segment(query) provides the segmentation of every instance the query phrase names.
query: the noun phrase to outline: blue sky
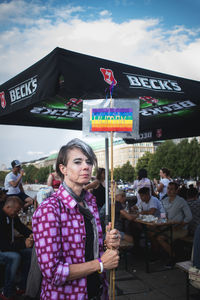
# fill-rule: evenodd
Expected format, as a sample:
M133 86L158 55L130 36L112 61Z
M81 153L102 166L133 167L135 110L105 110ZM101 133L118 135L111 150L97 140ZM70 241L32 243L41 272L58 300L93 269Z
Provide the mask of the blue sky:
M66 1L14 0L12 1L0 1L0 83L3 83L28 67L57 47L63 48L136 66L196 80L200 80L200 61L199 57L200 49L200 0L139 0L114 0L110 1L80 0ZM54 129L26 128L14 126L0 126L0 138L4 148L0 153L0 169L3 162L8 166L11 159L30 160L56 151L74 134L63 130ZM55 134L57 138L57 145L48 137ZM18 147L14 149L11 145L16 140ZM80 133L75 134L80 137Z

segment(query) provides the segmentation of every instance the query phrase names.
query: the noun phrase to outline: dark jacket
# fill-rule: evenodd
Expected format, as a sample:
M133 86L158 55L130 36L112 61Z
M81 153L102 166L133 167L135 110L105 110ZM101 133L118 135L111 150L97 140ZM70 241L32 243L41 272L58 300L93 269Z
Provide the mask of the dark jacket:
M25 242L25 238L29 237L29 235L33 232L27 228L20 220L18 216L14 217L13 220L14 224L14 228L22 235L23 235L23 238L16 238L14 239L14 243L12 243L12 218L7 215L6 214L3 210L3 205L0 205L0 251L18 251L18 250L26 248Z

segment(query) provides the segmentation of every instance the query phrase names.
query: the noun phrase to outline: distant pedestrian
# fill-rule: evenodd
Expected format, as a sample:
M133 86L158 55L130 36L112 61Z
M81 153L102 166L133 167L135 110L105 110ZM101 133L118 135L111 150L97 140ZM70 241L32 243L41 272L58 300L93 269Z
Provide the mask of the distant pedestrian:
M154 178L154 183L156 186L157 191L159 194L159 199L162 200L163 198L163 197L167 196L167 188L170 181L171 183L172 179L170 177L170 171L166 168L161 168L160 171L160 182L158 183L159 182L155 179Z
M55 172L50 173L47 180L47 185L52 187L54 191L57 191L62 181L60 177L55 170L55 166L53 167L54 171Z
M21 168L21 164L18 160L14 160L11 162L12 170L12 171L6 175L4 185L6 190L8 190L7 193L7 195L12 196L18 196L23 202L25 207L32 205L34 202L34 200L26 194L25 194L22 183L22 178L24 174L24 170Z
M134 188L137 192L137 204L141 203L141 201L140 194L138 192L141 188L145 187L149 188L150 192L150 196L152 193L152 183L150 179L148 178L147 171L147 170L143 168L138 171L138 179L134 181L133 186L133 190Z

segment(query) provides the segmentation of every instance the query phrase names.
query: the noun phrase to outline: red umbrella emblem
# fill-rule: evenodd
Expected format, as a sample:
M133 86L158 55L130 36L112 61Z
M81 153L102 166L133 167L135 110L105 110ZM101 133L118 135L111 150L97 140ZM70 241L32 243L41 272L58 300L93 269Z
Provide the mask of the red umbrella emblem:
M114 87L117 83L117 82L114 77L113 71L110 69L100 68L100 70L104 78L104 81L110 85L114 84L113 85Z
M4 92L0 92L1 105L3 109L6 107L5 93Z

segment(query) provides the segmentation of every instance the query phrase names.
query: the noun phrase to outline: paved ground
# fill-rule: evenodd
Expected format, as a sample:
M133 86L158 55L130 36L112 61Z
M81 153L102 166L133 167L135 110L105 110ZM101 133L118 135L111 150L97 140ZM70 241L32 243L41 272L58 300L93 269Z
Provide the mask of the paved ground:
M163 269L164 265L164 261L159 261L155 263L151 263L150 266L151 273L146 273L145 270L143 255L138 256L134 255L127 255L128 265L127 270L125 270L125 265L123 259L121 260L120 265L116 273L116 300L129 300L127 299L140 300L186 300L186 279L185 274L180 270L175 268L170 270L157 271ZM199 291L191 286L190 289L190 299L200 300L200 295Z
M180 300L186 300L186 278L184 273L180 270L175 268L173 270L157 271L163 269L164 262L160 261L150 264L150 270L154 272L148 273L145 272L145 266L144 261L143 254L137 255L131 253L127 255L127 270L125 270L125 261L123 257L121 258L119 267L116 271L116 292L115 299L118 300ZM200 300L200 294L198 290L192 287L190 289L190 300ZM25 300L25 297L17 297L16 300Z

